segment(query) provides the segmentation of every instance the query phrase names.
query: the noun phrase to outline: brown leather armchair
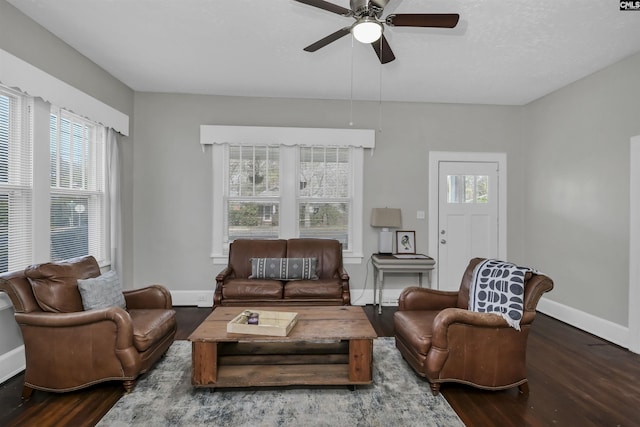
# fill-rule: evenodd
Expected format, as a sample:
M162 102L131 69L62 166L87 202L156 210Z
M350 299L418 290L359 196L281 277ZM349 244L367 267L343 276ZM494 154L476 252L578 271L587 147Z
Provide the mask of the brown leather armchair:
M458 292L450 292L414 287L405 288L400 296L398 309L394 316L395 339L397 347L404 358L417 373L428 380L433 394L437 396L442 382L458 382L489 390L505 389L517 386L522 393L528 393L526 366L526 349L528 334L536 313L536 306L542 294L553 289L553 281L545 275L528 273L525 279L524 308L519 331L509 326L503 318L494 314L472 312L468 310L469 290L475 266L484 259L476 258L471 260L465 272Z
M15 318L21 329L25 347L26 365L23 398L29 398L34 389L55 392L65 392L79 389L101 382L112 380L122 381L126 392L131 390L138 375L147 371L166 351L173 342L177 326L170 293L160 285L123 292L127 308L113 307L84 311L76 280L101 276L99 267L92 255L57 263L47 263L30 266L25 271L0 274L0 290L6 292L12 301L15 311Z

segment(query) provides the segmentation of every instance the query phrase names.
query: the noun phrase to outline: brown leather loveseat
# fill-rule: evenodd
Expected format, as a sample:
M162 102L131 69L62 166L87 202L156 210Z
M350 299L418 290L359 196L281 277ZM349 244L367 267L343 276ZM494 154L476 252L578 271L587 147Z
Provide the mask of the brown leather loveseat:
M23 398L29 398L34 389L55 392L72 391L104 381L115 380L123 381L124 389L130 392L137 377L148 370L166 351L173 342L177 326L170 293L163 286L155 285L144 288L116 293L116 298L124 297L126 309L116 306L85 310L77 279L99 278L88 282L96 283L102 292L101 272L97 262L91 255L56 263L46 263L31 266L24 270L0 275L0 290L6 292L12 301L15 311L15 318L21 329L24 341L26 364Z
M268 240L237 239L230 244L228 266L216 276L216 287L214 297L214 306L281 305L350 305L349 277L343 266L342 257L342 247L339 241L331 239L296 238L287 240L280 239ZM298 266L303 259L314 260L315 267L301 276L287 277L284 270ZM276 274L266 273L258 267L273 267L277 263ZM255 264L263 260L263 264Z

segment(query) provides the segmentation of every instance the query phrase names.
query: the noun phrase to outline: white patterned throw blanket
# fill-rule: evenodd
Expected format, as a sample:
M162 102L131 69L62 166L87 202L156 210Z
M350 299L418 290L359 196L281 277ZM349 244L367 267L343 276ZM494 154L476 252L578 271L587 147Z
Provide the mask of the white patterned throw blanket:
M491 259L487 259L478 264L474 270L470 290L469 311L498 314L506 320L510 326L520 331L520 321L523 315L524 286L525 276L528 272L534 272L532 268L520 267L512 263Z

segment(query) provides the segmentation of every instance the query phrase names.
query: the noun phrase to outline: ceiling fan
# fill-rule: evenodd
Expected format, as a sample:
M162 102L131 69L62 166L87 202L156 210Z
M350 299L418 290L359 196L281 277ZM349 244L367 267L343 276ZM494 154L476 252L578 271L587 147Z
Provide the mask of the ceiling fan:
M389 14L382 22L380 18L389 0L350 0L350 9L322 0L294 0L296 1L347 17L352 17L356 20L354 24L343 28L331 34L304 48L308 52L314 52L350 33L360 42L371 44L379 59L382 64L393 61L395 57L383 33L383 24L390 26L421 27L453 28L458 24L459 14Z

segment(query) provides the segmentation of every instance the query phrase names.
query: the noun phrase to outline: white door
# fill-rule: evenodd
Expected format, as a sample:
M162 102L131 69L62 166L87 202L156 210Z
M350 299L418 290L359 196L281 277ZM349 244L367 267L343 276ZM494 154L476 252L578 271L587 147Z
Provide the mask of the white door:
M463 273L471 258L478 257L497 258L499 254L499 195L498 187L499 167L497 162L466 162L442 161L438 164L438 251L437 255L438 267L438 289L458 291Z

